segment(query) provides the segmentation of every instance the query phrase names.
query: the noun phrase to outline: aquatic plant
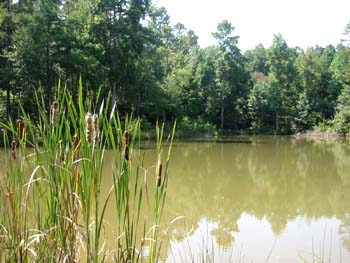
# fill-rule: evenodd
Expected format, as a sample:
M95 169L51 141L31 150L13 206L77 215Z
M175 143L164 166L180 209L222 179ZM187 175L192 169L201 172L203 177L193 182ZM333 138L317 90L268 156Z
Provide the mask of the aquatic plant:
M11 121L7 123L1 122L4 144L9 153L3 164L3 174L0 174L0 256L0 262L74 262L78 261L99 262L111 261L120 262L158 262L160 243L158 230L164 204L168 178L168 166L175 127L164 146L163 127L157 126L157 152L154 163L155 170L154 175L143 167L143 160L140 148L141 140L140 120L127 116L121 118L115 110L115 105L109 105L110 98L102 99L100 91L96 94L96 101L86 103L83 96L83 86L80 80L78 102L74 102L70 93L58 85L57 96L51 106L48 115L44 101L37 96L38 117L29 116L22 108L22 117L15 124ZM106 197L101 195L101 183L104 176L113 176L113 182ZM116 222L106 222L104 217L107 208L115 210ZM112 151L114 155L113 164L104 164L105 151ZM103 232L114 224L112 240L108 240ZM113 165L112 175L102 173L104 165ZM162 150L167 149L165 168L162 172ZM150 254L142 253L149 248ZM109 201L114 195L114 204ZM149 185L153 180L155 187ZM91 105L88 109L85 105Z

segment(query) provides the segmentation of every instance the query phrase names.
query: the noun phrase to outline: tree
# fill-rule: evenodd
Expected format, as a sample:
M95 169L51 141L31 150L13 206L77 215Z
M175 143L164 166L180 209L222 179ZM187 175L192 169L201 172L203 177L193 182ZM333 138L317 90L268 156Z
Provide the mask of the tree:
M61 9L63 2L59 0L52 0L46 1L41 0L37 1L22 1L19 12L17 16L18 22L18 27L14 35L13 40L14 48L10 58L14 61L14 66L16 71L18 84L21 86L23 96L26 100L25 106L29 108L34 101L33 96L29 96L40 86L46 101L49 102L53 100L53 95L52 88L58 83L60 68L57 62L58 52L62 47L60 45L60 38L63 33L63 23L65 16L61 13Z
M101 0L94 14L95 19L92 32L95 44L103 46L105 55L101 63L107 66L108 70L108 81L112 95L112 105L115 104L118 92L120 96L120 102L127 104L121 99L132 92L132 88L136 81L137 75L135 64L139 57L147 40L147 32L141 22L144 19L149 7L149 0L134 0L130 1L122 0Z
M9 52L11 52L13 45L13 35L16 27L15 22L15 13L16 5L13 4L12 1L1 1L0 4L0 88L5 90L6 94L6 114L5 112L7 118L11 117L11 90L13 90L13 84L11 81L14 77L14 75L12 63L9 57Z
M331 71L333 74L334 79L339 83L344 86L346 85L350 85L350 48L346 47L345 46L340 44L337 48L337 52L330 66L331 67Z
M273 42L272 46L268 50L267 57L267 61L269 68L269 101L274 114L274 122L275 132L279 134L281 117L283 118L283 122L281 123L284 127L285 131L289 129L289 125L296 113L296 108L299 92L297 83L296 70L294 64L297 54L297 50L289 48L286 42L280 34L274 36Z
M251 76L253 80L253 87L250 91L248 98L248 108L249 116L251 120L251 127L254 132L262 131L264 127L268 121L267 120L270 115L269 103L268 98L268 84L267 86L268 78L263 73L259 72L254 72Z
M346 85L339 96L337 103L336 112L334 119L334 123L335 129L339 132L343 134L349 133L350 131L350 86Z
M337 48L337 52L331 64L331 69L334 78L336 82L340 84L341 88L341 92L339 96L337 101L336 112L334 119L334 123L336 130L342 133L348 133L350 130L350 124L349 126L350 118L350 72L349 74L350 66L350 48L346 47L343 45L339 45Z
M335 52L334 47L329 46L325 48L316 47L307 49L305 53L300 53L296 63L299 78L302 89L299 101L297 122L302 125L302 129L313 127L323 120L332 118L334 114L334 110L336 105L336 101L340 90L332 78L330 68Z
M246 65L246 70L250 72L251 73L256 72L260 72L267 76L269 72L268 70L267 61L267 52L265 48L261 43L260 45L256 46L253 50L249 50L245 52L244 57L245 57L247 61Z
M244 59L237 45L239 37L237 36L233 36L234 28L228 21L224 20L217 27L217 31L213 33L214 38L218 41L218 48L213 48L215 76L215 85L213 86L216 90L212 98L220 108L220 128L224 129L225 106L229 106L233 120L235 128L237 128L237 121L239 117L240 108L243 103L239 103L238 97L245 99L245 94L243 93L245 84L247 83L248 77L244 69Z

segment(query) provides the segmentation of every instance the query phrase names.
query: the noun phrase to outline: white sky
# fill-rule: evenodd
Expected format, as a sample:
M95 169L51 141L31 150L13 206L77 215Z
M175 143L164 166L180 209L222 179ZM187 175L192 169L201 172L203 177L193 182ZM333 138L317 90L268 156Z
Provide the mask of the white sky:
M240 36L238 47L244 51L252 48L261 43L267 48L271 45L274 34L281 33L287 42L288 46L293 47L298 46L304 49L318 45L323 46L330 44L337 45L342 37L343 30L350 20L350 0L209 0L156 0L152 1L159 7L164 6L170 15L172 24L180 22L188 29L192 29L199 38L199 44L203 47L216 43L210 34L215 31L219 22L226 19L235 27L234 35Z

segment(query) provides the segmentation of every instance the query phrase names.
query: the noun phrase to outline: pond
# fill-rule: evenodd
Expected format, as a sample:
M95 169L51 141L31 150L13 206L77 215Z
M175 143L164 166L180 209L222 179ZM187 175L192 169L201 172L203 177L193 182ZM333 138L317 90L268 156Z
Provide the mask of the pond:
M317 262L350 262L350 146L348 142L310 141L286 137L262 136L258 137L237 137L214 141L179 141L174 143L170 165L168 187L162 222L162 246L160 257L165 263L180 262L268 262L274 263ZM105 155L105 165L102 186L102 196L106 197L112 184L112 164L115 158L108 150ZM111 197L104 219L106 225L104 232L107 240L114 240L113 229L116 220L115 205ZM154 143L142 143L141 152L145 159L145 169L151 171L156 151ZM107 247L113 249L113 242L108 242ZM5 152L1 151L3 159Z
M170 225L167 234L168 241L163 246L165 262L305 262L350 262L350 146L343 142L315 141L297 140L290 137L262 137L244 138L240 137L214 142L178 142L174 145L171 161L167 198L163 217L166 225L175 218L183 216ZM153 156L152 149L145 149L145 154Z

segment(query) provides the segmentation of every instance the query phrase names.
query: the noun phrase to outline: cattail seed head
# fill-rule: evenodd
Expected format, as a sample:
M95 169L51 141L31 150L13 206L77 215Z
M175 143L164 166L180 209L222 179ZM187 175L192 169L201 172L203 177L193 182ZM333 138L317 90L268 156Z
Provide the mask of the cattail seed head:
M129 153L129 147L127 144L125 147L125 158L128 162L130 158Z
M160 158L158 165L158 187L162 186L161 185L162 175L162 161Z
M85 117L86 125L86 139L89 144L91 144L92 140L93 132L93 121L92 114L89 112L87 112Z
M51 107L51 124L54 129L56 126L57 119L58 115L58 102L55 100L54 100Z
M95 144L98 144L99 140L99 133L98 120L98 116L99 115L95 114L93 116L93 136Z
M126 146L127 145L129 144L129 135L128 131L125 131L124 134L124 138Z

